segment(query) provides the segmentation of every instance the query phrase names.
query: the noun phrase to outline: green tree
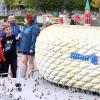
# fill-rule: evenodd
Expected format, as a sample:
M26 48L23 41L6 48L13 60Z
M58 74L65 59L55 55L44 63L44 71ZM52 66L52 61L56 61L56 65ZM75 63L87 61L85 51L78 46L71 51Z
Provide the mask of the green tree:
M5 0L5 4L6 4L8 9L10 10L14 3L14 0Z
M85 0L64 0L64 4L65 8L66 9L70 11L75 10L75 9L78 10L84 10L85 2Z
M13 6L20 5L24 5L26 9L31 11L32 13L33 10L36 11L40 10L45 12L48 11L60 11L67 10L71 11L76 9L77 10L84 10L85 8L85 4L86 0L5 0L6 4L11 7Z
M32 13L33 13L33 9L36 9L37 4L37 0L22 0L22 2L27 10L28 11Z
M59 11L67 9L67 10L71 11L76 9L79 10L84 10L85 4L85 0L35 0L38 1L34 3L37 3L37 9L39 9L45 11L50 11L55 10Z
M98 8L99 10L99 20L100 18L100 0L92 0L91 4L94 8Z
M16 5L17 4L17 0L5 0L5 4L7 5L8 10L9 10L13 9Z
M14 6L13 5L15 4L15 0L5 0L5 4L8 5Z
M36 0L37 5L36 8L36 9L44 11L56 11L54 10L58 11L62 9L63 7L63 0Z
M23 0L23 2L27 8L28 7L33 8L34 6L34 4L35 0Z

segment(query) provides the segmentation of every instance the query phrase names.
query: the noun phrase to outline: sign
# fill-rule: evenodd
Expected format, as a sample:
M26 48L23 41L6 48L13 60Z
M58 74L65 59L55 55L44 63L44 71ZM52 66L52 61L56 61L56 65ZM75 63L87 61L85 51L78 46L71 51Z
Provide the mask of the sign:
M70 59L71 58L75 60L88 61L90 61L92 64L97 65L98 63L98 58L95 54L85 55L74 52L73 51L70 55Z

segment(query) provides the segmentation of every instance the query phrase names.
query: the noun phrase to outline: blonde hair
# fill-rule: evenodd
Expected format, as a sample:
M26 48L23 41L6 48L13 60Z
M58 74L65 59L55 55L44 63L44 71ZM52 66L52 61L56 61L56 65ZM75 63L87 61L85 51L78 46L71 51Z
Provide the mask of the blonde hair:
M11 27L10 24L6 23L3 24L3 28L5 31L6 28Z

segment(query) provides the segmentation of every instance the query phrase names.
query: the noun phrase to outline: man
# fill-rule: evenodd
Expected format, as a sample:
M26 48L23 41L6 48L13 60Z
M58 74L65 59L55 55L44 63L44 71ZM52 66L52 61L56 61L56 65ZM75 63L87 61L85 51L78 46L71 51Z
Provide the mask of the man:
M21 32L19 27L16 23L15 15L14 14L10 14L9 16L8 14L8 18L7 21L9 25L10 23L12 31L12 35L16 36ZM17 44L17 49L19 49L20 45L20 41L18 41Z
M12 31L12 35L13 35L17 36L20 32L20 28L19 27L16 23L15 15L14 14L10 14L9 16L8 14L8 18L7 22L11 25Z

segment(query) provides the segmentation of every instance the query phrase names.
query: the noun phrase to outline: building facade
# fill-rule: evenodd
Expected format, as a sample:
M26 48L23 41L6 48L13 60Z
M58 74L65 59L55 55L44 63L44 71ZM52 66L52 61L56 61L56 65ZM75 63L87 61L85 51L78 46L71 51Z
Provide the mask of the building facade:
M9 9L5 3L5 0L0 0L0 16L6 16L10 13L14 13L16 16L20 16L23 15L23 10L21 8L20 10L18 6L12 7L13 8L9 10Z
M7 6L5 4L4 0L0 0L0 15L7 15Z

